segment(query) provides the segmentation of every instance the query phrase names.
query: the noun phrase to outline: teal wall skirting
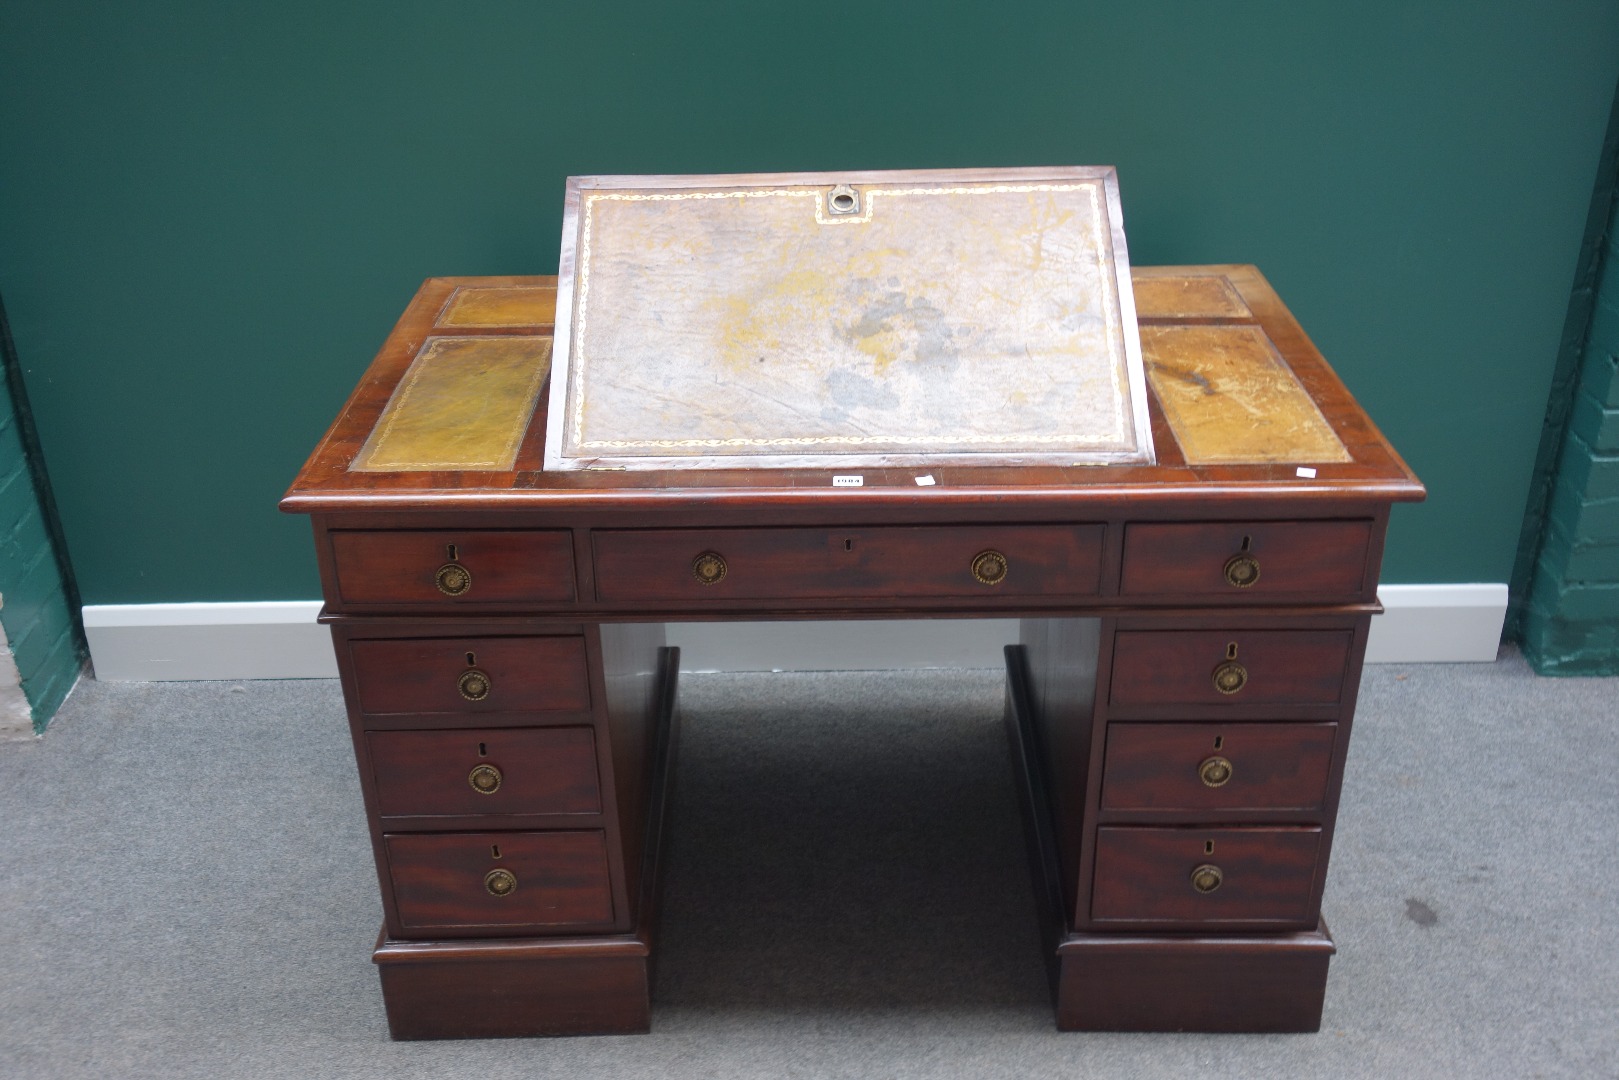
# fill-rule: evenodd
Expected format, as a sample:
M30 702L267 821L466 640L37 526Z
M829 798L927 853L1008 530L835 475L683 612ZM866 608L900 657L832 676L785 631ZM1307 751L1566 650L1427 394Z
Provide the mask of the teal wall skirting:
M80 587L89 603L309 598L319 594L306 523L277 515L275 502L424 276L553 272L567 174L1066 164L1117 164L1132 257L1137 263L1256 262L1433 493L1427 505L1398 509L1384 570L1390 582L1500 582L1509 579L1619 61L1619 7L1611 3L1271 5L1250 8L1199 3L667 4L210 3L199 0L104 0L0 7L0 276Z
M29 419L28 400L7 328L4 307L0 307L0 460L0 617L33 718L35 731L41 733L76 681L87 654L72 579L57 533L51 495Z

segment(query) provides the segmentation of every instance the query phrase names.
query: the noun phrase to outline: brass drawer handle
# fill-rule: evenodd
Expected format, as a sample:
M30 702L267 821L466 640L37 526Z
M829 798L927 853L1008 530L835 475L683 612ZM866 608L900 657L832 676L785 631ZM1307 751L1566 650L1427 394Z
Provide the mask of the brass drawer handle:
M988 549L975 556L971 564L971 572L976 581L986 585L997 585L1005 579L1008 571L1008 562L1003 553L993 549Z
M1248 680L1248 673L1242 665L1235 661L1227 661L1222 663L1215 669L1212 676L1214 688L1223 695L1232 695L1242 690Z
M484 877L484 886L491 895L498 897L504 897L512 894L517 889L517 880L511 872L502 868L490 870Z
M692 565L693 573L698 582L704 585L715 585L726 576L728 569L725 559L718 553L713 551L705 551L696 556Z
M1209 788L1219 788L1228 782L1231 778L1233 771L1232 763L1227 759L1221 756L1212 756L1203 761L1198 768L1198 774L1202 783Z
M502 774L498 768L489 764L479 764L468 773L468 781L471 787L480 794L494 794L500 787L503 780Z
M1260 578L1260 567L1256 558L1248 554L1237 554L1225 563L1223 572L1225 580L1232 586L1238 588L1247 588L1253 586Z
M1214 892L1220 887L1223 881L1223 874L1219 867L1211 864L1204 864L1195 868L1191 875L1191 884L1196 892L1206 895Z
M450 562L439 567L435 574L435 583L440 592L448 596L462 596L470 590L471 576L466 567L457 562Z
M474 668L464 671L458 679L457 686L462 697L469 701L479 701L488 697L491 691L492 686L489 676L483 671Z

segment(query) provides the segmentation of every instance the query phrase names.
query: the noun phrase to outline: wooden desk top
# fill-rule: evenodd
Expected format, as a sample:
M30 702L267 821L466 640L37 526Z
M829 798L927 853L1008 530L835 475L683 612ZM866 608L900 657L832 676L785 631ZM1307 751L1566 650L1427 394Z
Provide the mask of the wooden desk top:
M1133 268L1132 277L1150 388L1150 411L1158 461L1153 465L898 468L862 470L862 488L833 488L830 470L542 471L547 408L542 390L549 367L557 282L553 277L438 277L425 282L279 505L290 513L398 512L442 510L659 511L773 509L926 518L985 503L1018 517L1123 503L1138 507L1201 500L1381 503L1421 500L1426 490L1344 387L1268 283L1252 265ZM927 473L936 483L919 487L917 477Z

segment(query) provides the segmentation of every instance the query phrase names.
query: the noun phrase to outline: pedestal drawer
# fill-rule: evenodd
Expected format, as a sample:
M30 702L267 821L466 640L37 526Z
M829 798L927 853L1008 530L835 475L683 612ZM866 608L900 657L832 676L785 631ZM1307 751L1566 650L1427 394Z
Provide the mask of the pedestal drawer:
M1274 923L1313 927L1317 918L1312 902L1321 832L1319 828L1284 827L1214 828L1105 827L1098 829L1092 911L1094 920L1193 924L1212 923Z
M498 927L503 931L537 927L592 926L611 923L613 916L607 857L602 832L586 831L387 835L385 840L398 919L406 932L429 931L453 935L456 930Z
M1119 705L1240 705L1265 704L1328 705L1340 702L1354 634L1348 630L1232 630L1200 631L1121 631L1116 634L1110 700Z
M591 705L584 641L578 637L468 637L464 638L418 638L354 639L349 646L359 708L368 715L397 714L584 711Z
M604 530L593 534L597 596L604 601L704 601L783 599L984 598L1015 596L1087 596L1099 593L1103 527L1099 525L1027 526L979 526L818 529L774 528L705 530Z
M594 734L588 726L526 729L474 729L443 731L370 731L366 735L381 817L484 815L556 815L600 813L601 807Z
M571 531L471 530L417 531L334 530L330 535L338 597L344 606L421 605L448 607L522 603L567 603L576 597Z
M1175 810L1198 811L1239 809L1319 811L1324 805L1337 724L1329 723L1241 724L1113 723L1108 727L1101 799L1102 810Z
M1333 521L1158 523L1131 523L1125 529L1121 592L1124 596L1154 596L1176 594L1203 597L1215 595L1234 601L1303 595L1352 599L1365 593L1373 523L1369 520Z

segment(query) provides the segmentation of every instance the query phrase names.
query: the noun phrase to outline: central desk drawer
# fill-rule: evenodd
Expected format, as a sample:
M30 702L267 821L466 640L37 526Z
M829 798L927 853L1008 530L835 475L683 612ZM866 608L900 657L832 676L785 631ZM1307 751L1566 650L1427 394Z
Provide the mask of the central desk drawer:
M571 927L610 924L613 912L606 847L600 830L550 832L499 832L384 836L398 917L403 930L450 933L460 927L475 932L478 928Z
M905 598L995 598L1011 596L1092 596L1099 592L1103 526L982 526L822 529L776 528L708 530L606 530L593 533L597 595L603 601L819 600Z
M475 729L440 731L369 731L366 736L375 780L379 815L386 817L470 815L520 815L597 814L601 808L593 729L583 726L527 729Z
M589 710L591 701L584 643L582 637L527 637L401 638L352 640L349 645L359 710L370 715L403 714L519 712L575 712Z

